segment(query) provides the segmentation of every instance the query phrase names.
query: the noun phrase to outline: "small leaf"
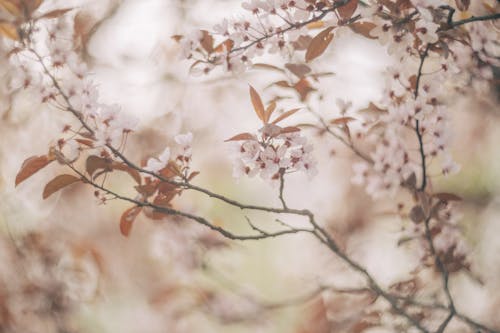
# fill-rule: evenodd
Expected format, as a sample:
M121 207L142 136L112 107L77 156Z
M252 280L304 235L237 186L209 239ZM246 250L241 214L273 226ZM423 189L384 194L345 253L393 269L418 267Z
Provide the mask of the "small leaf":
M344 125L351 121L357 120L355 118L351 117L340 117L342 118L337 118L330 121L331 124L336 125Z
M142 209L142 207L136 206L135 206L126 210L122 215L120 221L120 230L121 234L127 237L129 236L132 226L133 223Z
M209 32L205 30L201 30L203 35L201 40L200 41L201 46L210 54L211 53L214 51L213 43L214 41L212 36Z
M216 46L215 49L216 52L221 53L225 51L229 52L230 51L231 51L234 45L234 41L230 39L226 39L226 40Z
M17 0L15 4L13 1L9 0L0 0L0 7L2 7L8 12L13 15L17 17L21 17L22 13L21 7L21 3L18 1Z
M423 208L419 205L417 205L412 208L409 215L410 218L413 222L418 223L422 222L425 218L425 213Z
M86 163L86 169L87 173L92 177L96 170L100 169L104 169L107 171L112 171L111 167L112 161L106 158L104 158L94 155L92 155L87 158Z
M305 101L310 93L316 90L316 89L312 87L308 80L306 78L302 78L301 80L296 83L293 87L299 95L301 100L301 101Z
M306 26L307 29L319 29L324 27L324 21L320 20L316 21L315 21L308 24Z
M19 40L19 37L16 26L11 23L6 22L2 22L1 24L0 22L0 35L2 35L13 40Z
M179 42L183 39L183 35L172 35L171 37L175 42Z
M295 50L307 50L307 49L310 44L312 40L312 37L308 35L301 35L300 37L293 42L292 43L293 46Z
M249 133L241 133L239 134L234 136L229 139L228 139L223 142L234 141L251 140L256 140L256 138L253 134Z
M300 79L306 75L311 72L311 68L308 66L304 64L296 64L288 63L284 65L286 68Z
M467 11L470 5L470 0L455 0L456 5L459 10L463 12Z
M280 134L296 132L302 130L298 127L294 126L287 126L289 127L285 127L281 129Z
M444 193L437 193L432 195L432 197L438 198L440 200L444 202L453 201L462 201L462 198L454 194L450 193L446 193L442 192Z
M44 189L42 196L44 200L54 193L65 187L77 182L81 182L81 179L72 175L64 174L65 175L60 175L56 177L48 183L46 185Z
M82 139L78 138L74 140L77 141L77 142L92 148L94 145L93 146L93 141L88 139Z
M337 10L342 19L346 20L350 19L356 10L358 6L358 0L350 0L344 5L340 6Z
M278 71L278 72L282 73L286 72L284 70L276 66L268 64L262 63L257 63L252 65L252 68L257 69L261 69Z
M270 117L276 108L276 102L274 101L272 101L268 106L265 111L265 123L268 123L270 118Z
M15 187L20 183L34 174L49 164L54 159L50 159L45 155L40 156L34 156L29 158L24 161L22 165L20 170L16 176L15 183Z
M198 171L193 171L195 172L191 172L191 173L188 177L188 181L190 181L194 178L199 174L201 173Z
M38 17L38 19L51 19L58 18L63 15L72 10L74 9L72 8L66 8L62 9L59 9L48 12L43 14Z
M158 184L153 183L149 183L151 184L139 185L134 187L138 193L142 194L145 198L149 197L155 193L157 189Z
M361 109L357 112L369 113L374 114L387 113L387 110L381 108L374 104L375 103L370 102L367 108Z
M371 22L363 21L365 22L355 22L349 25L349 26L354 32L359 34L367 38L372 39L376 39L379 37L372 36L370 33L376 26L377 25Z
M134 169L123 163L114 162L112 165L112 168L118 170L126 172L139 184L141 184L141 177L138 171Z
M250 85L249 87L251 99L254 109L258 117L265 123L265 112L263 104L261 99L259 95L255 89Z
M272 123L272 124L276 124L282 120L283 120L288 117L294 114L302 108L297 108L295 109L294 109L287 111L283 113L275 119Z
M333 39L334 35L331 31L335 28L333 27L328 27L313 38L307 49L305 57L305 62L309 62L322 54Z

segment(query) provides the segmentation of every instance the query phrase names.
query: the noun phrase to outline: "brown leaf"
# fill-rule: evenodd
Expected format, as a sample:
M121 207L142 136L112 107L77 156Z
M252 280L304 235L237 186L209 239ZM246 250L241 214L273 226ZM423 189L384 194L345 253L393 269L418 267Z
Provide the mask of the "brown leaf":
M459 10L463 12L467 11L470 5L470 0L455 0L456 5Z
M288 82L284 80L279 80L281 81L277 81L271 84L270 86L274 85L285 88L290 88L292 87Z
M375 37L370 34L370 33L376 26L377 25L371 22L363 21L365 22L355 22L349 25L350 28L356 33L362 35L367 38L372 39L376 39L379 37Z
M292 43L293 46L295 50L306 50L309 46L312 40L312 37L308 35L301 35L300 37L293 42Z
M375 103L370 102L367 108L362 109L357 112L360 112L374 114L388 113L387 112L387 110L381 108L374 104Z
M39 19L52 19L57 18L63 15L72 10L74 9L72 8L67 8L63 9L59 9L55 10L42 14L37 18Z
M302 130L298 127L294 126L287 126L289 127L285 127L281 129L280 134L295 132Z
M124 163L122 163L114 162L111 167L116 170L118 170L126 172L139 184L141 184L141 177L138 171L130 167Z
M278 72L282 73L286 72L284 70L276 66L268 64L262 63L257 63L252 65L252 68L257 69L261 69L278 71Z
M333 39L334 35L331 31L335 28L333 27L328 27L313 38L307 49L305 57L305 62L309 62L322 54Z
M417 205L412 208L409 215L410 218L413 222L418 223L422 222L425 218L425 213L423 208L419 205Z
M234 136L229 139L228 139L223 142L233 141L250 140L256 140L256 138L253 134L249 133L241 133Z
M28 16L32 16L31 15L43 2L43 0L22 0L23 4L27 12Z
M357 8L359 0L351 0L347 2L347 4L340 6L342 7L337 8L337 10L341 18L346 20L351 18Z
M21 17L22 15L22 5L21 1L17 0L0 0L0 7L7 11L9 13L17 17Z
M127 237L129 236L132 226L133 223L142 209L142 207L136 206L135 206L126 210L122 215L120 219L120 230L121 234Z
M414 91L416 89L417 77L415 74L411 76L408 79L408 80L410 84L411 89Z
M145 197L149 197L155 193L157 189L158 185L158 184L153 183L149 183L149 184L135 186L136 191L141 194Z
M252 103L255 111L258 117L265 123L265 113L264 106L260 97L256 90L250 85L249 86L250 94Z
M293 87L297 92L300 96L301 101L305 101L310 92L317 90L315 89L314 89L306 78L302 78L301 80L296 83Z
M225 50L229 52L233 48L234 44L234 41L230 39L226 39L226 40L216 46L215 49L216 52L221 53L225 51Z
M49 183L47 183L44 189L42 196L44 200L54 193L65 187L77 182L81 182L81 179L72 175L64 174L65 175L60 175L51 180Z
M295 109L294 109L287 111L283 113L275 119L272 123L272 124L276 124L280 121L283 120L288 117L294 114L302 108L297 108Z
M450 193L446 193L442 192L443 193L437 193L432 195L432 197L438 198L440 200L445 202L452 201L462 201L462 198L454 194Z
M15 187L20 183L34 174L49 164L54 159L50 159L45 154L41 156L33 156L25 160L22 165L20 170L16 176L15 183Z
M268 123L270 118L272 114L276 108L276 102L274 101L272 101L268 106L265 111L265 123Z
M341 118L337 118L330 121L331 124L336 125L344 125L351 121L357 120L355 118L351 117L339 117Z
M307 74L311 72L311 68L308 66L304 64L296 64L288 63L284 65L288 70L298 77L299 79L303 77Z
M212 36L209 32L205 30L201 30L202 34L202 38L200 41L200 43L204 50L206 50L209 54L213 52L214 51L214 47L213 46L214 40Z
M3 22L1 23L0 24L0 35L2 35L10 39L15 40L19 40L19 35L16 27L14 24L7 22Z
M198 171L193 171L193 173L192 171L188 177L188 181L190 181L198 175L201 173Z
M82 139L78 138L74 140L77 141L77 142L92 148L94 145L93 146L93 141L88 139Z
M86 163L86 170L88 174L92 177L96 170L100 169L104 169L106 171L110 171L112 170L111 166L112 162L110 159L100 157L95 155L92 155L87 158Z

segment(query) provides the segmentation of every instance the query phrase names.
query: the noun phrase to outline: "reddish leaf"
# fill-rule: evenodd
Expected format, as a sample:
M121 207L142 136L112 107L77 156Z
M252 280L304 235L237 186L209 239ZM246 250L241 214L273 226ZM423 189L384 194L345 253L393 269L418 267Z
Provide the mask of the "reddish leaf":
M229 139L228 139L223 142L234 141L251 140L256 140L256 138L253 134L249 133L241 133L239 134L234 136Z
M21 17L22 13L21 3L18 1L4 0L0 0L0 8L4 9L11 14L17 17Z
M249 87L251 99L254 109L258 117L264 122L265 122L265 113L264 106L260 97L256 90L250 85Z
M194 178L199 174L201 173L198 171L193 171L195 172L191 172L191 173L188 177L188 181L190 181Z
M276 108L276 102L274 101L272 101L268 106L265 111L265 118L264 120L266 124L268 123L270 118L272 114Z
M436 198L437 198L442 201L446 202L451 201L461 201L462 199L462 198L454 194L450 193L446 193L442 192L444 193L438 193L431 195Z
M41 156L34 156L29 158L24 161L22 165L20 170L16 176L15 183L15 187L20 183L34 174L49 164L53 160L48 158L45 154Z
M377 26L374 23L365 21L366 22L355 22L349 25L349 26L354 32L364 36L365 37L371 39L376 39L379 37L375 37L370 34L370 32Z
M351 121L356 120L355 118L351 117L340 117L342 118L337 118L330 121L331 124L336 125L344 125Z
M201 46L209 53L212 53L214 50L213 43L214 41L212 36L208 31L204 30L202 30L202 34L203 34L202 38L200 41Z
M112 168L118 170L120 170L126 172L139 184L141 184L141 177L138 171L134 169L123 163L114 162L112 165Z
M293 42L292 43L293 46L295 50L307 50L307 49L311 42L312 38L311 36L307 35L301 35L298 39Z
M111 167L112 161L106 158L104 158L94 155L92 155L87 158L86 163L86 169L87 173L92 177L95 172L95 171L99 169L103 169L106 171L111 171L112 169Z
M464 12L467 11L470 5L470 0L455 0L456 5L459 10Z
M423 208L422 207L422 206L417 205L412 208L409 215L410 218L413 222L418 223L422 222L425 218L425 213Z
M215 51L219 53L221 53L225 51L229 51L228 52L232 49L234 45L234 41L230 39L228 39L226 40L215 47Z
M151 184L139 185L134 187L138 193L142 194L145 197L149 197L155 193L157 189L158 184L153 183L149 183Z
M15 25L11 23L7 22L0 22L0 36L2 36L2 35L10 39L15 40L19 40L19 37L17 29Z
M74 140L77 141L77 142L92 148L93 146L93 141L91 140L85 139L81 139L78 138Z
M293 87L286 81L282 80L281 80L276 82L275 82L270 85L270 86L275 85L280 86L278 87L289 88Z
M290 116L294 114L302 108L297 108L295 109L294 109L287 111L283 113L275 119L272 123L272 124L276 124L282 120L283 120Z
M72 10L74 9L72 8L66 8L64 9L60 9L51 11L41 15L41 16L37 17L40 19L52 19L57 18L63 15Z
M311 68L308 66L304 64L296 64L288 63L284 65L287 69L299 78L301 78L305 76L307 74L311 72Z
M285 127L281 129L280 134L287 133L296 132L302 130L298 127L292 126L287 126L289 127Z
M313 38L307 49L305 57L305 62L309 62L322 54L333 39L334 35L331 31L335 28L333 27L328 27Z
M337 7L338 14L339 12L340 17L346 20L350 19L354 13L357 8L359 0L350 0L344 5L338 8Z
M310 83L309 82L306 78L302 78L299 82L296 83L293 87L297 92L300 96L301 101L305 101L310 92L317 90L313 88L312 88Z
M77 182L81 182L81 179L72 175L64 174L65 175L60 175L51 180L49 183L47 183L44 189L42 196L44 200L54 193L65 187Z
M257 69L261 69L278 71L278 72L282 73L286 72L284 70L276 66L268 64L262 63L257 63L252 65L252 68Z
M132 227L132 225L138 215L141 211L143 207L135 206L126 210L122 215L120 221L120 230L122 234L126 237L129 235Z

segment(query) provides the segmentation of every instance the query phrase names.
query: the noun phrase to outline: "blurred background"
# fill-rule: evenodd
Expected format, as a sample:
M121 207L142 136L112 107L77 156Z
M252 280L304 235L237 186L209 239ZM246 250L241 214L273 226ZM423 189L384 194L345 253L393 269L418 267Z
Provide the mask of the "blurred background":
M129 205L115 200L99 206L92 189L76 185L43 201L41 195L45 183L62 170L62 166L44 169L16 188L13 181L23 161L29 156L45 154L67 120L58 111L39 104L31 95L20 93L10 97L3 87L0 99L0 293L0 326L6 332L152 332L327 332L321 321L349 322L365 300L351 300L338 295L314 293L320 286L359 287L363 281L309 236L297 235L262 241L228 242L191 223L174 219L155 221L140 216L128 238L121 236L118 225L120 215ZM52 1L53 6L73 7L85 14L91 29L84 55L104 103L119 103L123 111L141 119L139 127L128 143L126 153L137 161L156 155L173 142L175 134L193 132L193 168L201 172L194 183L233 198L253 204L279 205L278 192L259 179L232 179L230 145L222 141L240 132L254 132L260 127L248 97L248 83L255 87L267 102L279 93L267 85L280 79L276 73L255 69L238 76L217 72L201 77L189 75L189 63L180 59L178 46L170 36L198 29L210 29L224 18L244 15L239 0L91 0L83 1ZM500 306L500 148L500 111L496 92L486 91L449 101L454 130L453 152L462 169L453 177L435 177L431 186L439 192L452 192L464 198L459 207L463 216L460 225L469 246L473 273L455 274L451 287L458 307L479 320L500 325L494 313ZM311 209L353 258L364 264L384 287L405 279L419 261L413 246L397 246L407 222L398 215L398 203L411 207L410 196L375 203L362 189L351 184L351 167L357 158L336 139L306 128L305 133L314 145L319 174L311 180L299 173L288 178L285 193L289 207ZM378 42L339 32L325 55L312 65L314 71L335 73L322 78L304 104L296 97L281 102L280 108L308 106L327 119L342 115L336 100L352 101L352 115L380 97L384 86L383 70L393 62ZM181 209L194 212L238 233L252 233L244 216L266 230L276 230L275 216L239 211L200 195L186 193L174 203ZM110 179L113 188L133 196L133 184L127 177ZM309 113L301 112L286 121L291 125L315 120ZM437 277L425 280L431 290L438 290L440 281ZM289 225L304 226L303 219L282 217ZM280 59L269 57L262 62L279 63ZM2 62L0 69L4 78L7 66ZM369 332L391 332L377 327ZM400 320L389 316L388 321Z

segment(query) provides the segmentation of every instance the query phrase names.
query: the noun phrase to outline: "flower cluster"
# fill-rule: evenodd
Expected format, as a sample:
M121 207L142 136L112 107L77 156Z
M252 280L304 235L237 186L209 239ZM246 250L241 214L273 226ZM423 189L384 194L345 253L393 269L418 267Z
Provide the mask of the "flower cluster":
M127 134L134 130L138 123L138 119L121 111L120 105L100 103L97 84L89 78L87 67L76 52L73 42L73 28L67 15L64 16L30 22L33 30L30 36L32 43L20 40L13 40L6 42L10 50L11 76L9 82L9 88L13 92L23 89L27 90L36 95L41 103L46 103L74 114L80 122L77 126L65 125L62 131L62 135L57 141L53 148L62 163L74 162L78 157L81 151L96 149L104 152L110 147L118 149L124 144ZM38 45L35 41L45 40L44 45ZM33 63L32 58L39 59L38 63ZM74 126L81 128L73 131Z
M259 174L261 178L275 186L279 184L280 180L285 174L300 171L304 172L310 177L314 176L317 172L316 163L312 156L312 145L308 144L306 138L300 134L300 130L295 127L287 127L283 128L277 125L272 124L268 124L259 130L259 135L255 136L248 136L235 146L235 155L233 169L233 176L238 178L245 174L251 177Z
M189 162L191 161L192 151L191 144L193 136L192 133L189 132L185 134L181 134L177 135L174 139L177 144L174 150L174 154L171 154L171 151L169 147L166 147L162 153L156 158L151 158L147 161L147 165L144 169L151 172L155 173L159 173L160 171L168 166L170 162L174 163L177 169L181 170L184 173L189 170Z

